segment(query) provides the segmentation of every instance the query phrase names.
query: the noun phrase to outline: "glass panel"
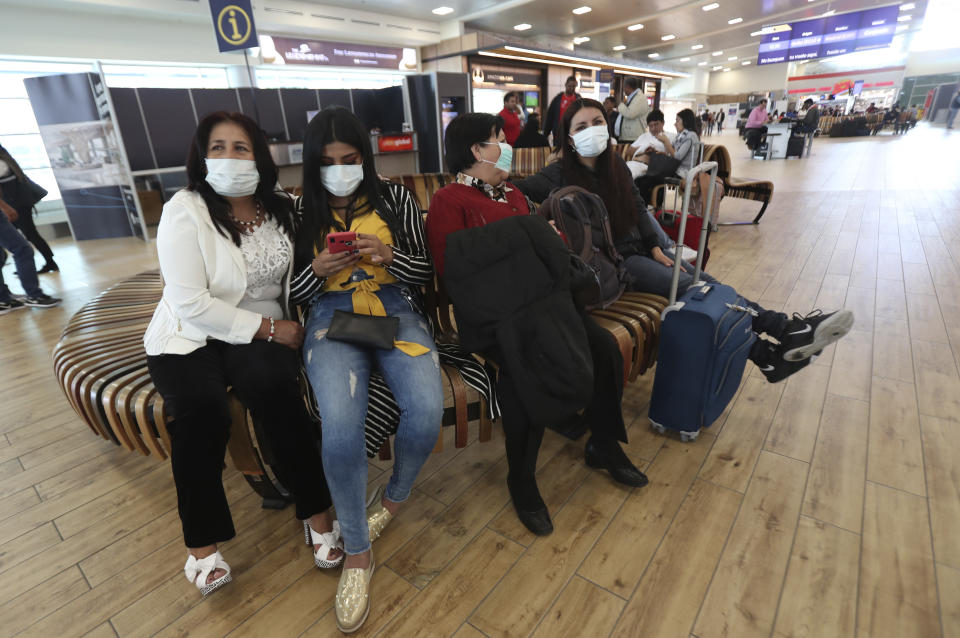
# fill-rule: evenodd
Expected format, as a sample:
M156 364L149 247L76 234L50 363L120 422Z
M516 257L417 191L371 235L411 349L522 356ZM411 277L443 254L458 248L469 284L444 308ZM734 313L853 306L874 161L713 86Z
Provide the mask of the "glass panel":
M227 74L225 67L181 66L134 65L123 65L103 64L103 71L108 86L113 87L139 88L143 87L156 88L228 88Z
M362 88L381 88L401 85L405 74L401 73L363 73L347 71L314 70L310 69L290 69L264 68L260 67L255 70L257 86L261 88L304 88L327 89Z
M36 168L46 168L51 166L39 134L23 134L21 135L14 135L0 136L0 142L21 166L25 170Z
M0 135L23 133L38 133L38 128L29 100L20 98L8 99L0 98Z

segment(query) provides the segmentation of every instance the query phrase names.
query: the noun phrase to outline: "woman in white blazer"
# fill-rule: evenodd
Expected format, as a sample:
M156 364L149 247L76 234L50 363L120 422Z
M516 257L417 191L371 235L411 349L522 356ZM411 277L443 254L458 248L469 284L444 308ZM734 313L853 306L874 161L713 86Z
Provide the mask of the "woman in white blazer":
M231 580L230 570L216 546L236 535L220 476L231 424L226 392L230 386L261 426L278 462L278 473L295 498L297 518L303 520L307 541L314 546L314 563L319 567L334 567L344 560L339 530L330 513L331 502L313 427L298 384L299 348L303 341L303 327L288 317L288 296L293 253L294 211L291 198L277 189L277 171L264 137L254 121L243 115L216 111L200 121L187 160L188 186L165 204L157 236L157 250L164 283L163 295L144 337L150 374L173 420L166 425L171 438L171 460L188 559L184 573L205 595Z

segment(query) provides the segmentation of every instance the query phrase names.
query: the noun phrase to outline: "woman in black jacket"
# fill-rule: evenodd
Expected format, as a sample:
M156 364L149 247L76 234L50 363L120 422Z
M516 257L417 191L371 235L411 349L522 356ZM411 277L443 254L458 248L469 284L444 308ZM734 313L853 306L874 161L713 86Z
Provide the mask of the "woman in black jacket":
M37 202L31 194L29 187L29 180L17 162L4 147L0 144L0 197L17 211L18 217L14 224L43 256L45 260L44 266L36 271L40 274L59 271L59 267L54 260L53 251L38 231L33 220L33 207Z
M548 138L539 131L540 123L539 116L535 113L529 115L525 126L513 145L514 148L533 148L549 146Z

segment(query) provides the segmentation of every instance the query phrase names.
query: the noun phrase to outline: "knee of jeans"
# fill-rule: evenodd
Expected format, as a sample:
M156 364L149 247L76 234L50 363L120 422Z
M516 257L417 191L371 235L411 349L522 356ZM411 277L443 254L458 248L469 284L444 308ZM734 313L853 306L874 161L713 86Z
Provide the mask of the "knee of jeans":
M33 256L34 252L30 244L25 240L17 247L11 251L15 258L20 258L20 259Z

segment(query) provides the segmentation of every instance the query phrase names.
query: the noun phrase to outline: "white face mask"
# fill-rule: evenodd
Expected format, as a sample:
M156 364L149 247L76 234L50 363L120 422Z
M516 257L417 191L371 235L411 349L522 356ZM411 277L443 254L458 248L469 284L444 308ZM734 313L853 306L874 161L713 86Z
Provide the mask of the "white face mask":
M576 152L583 157L596 157L603 153L607 148L609 144L609 133L606 125L595 125L582 130L571 136Z
M328 192L334 196L343 197L348 196L354 193L364 178L363 165L359 164L353 165L337 165L323 166L320 171L322 184Z
M216 193L225 197L240 197L252 195L256 190L260 180L255 160L219 158L206 158L207 175L206 180Z
M0 177L5 176L10 173L10 168L7 162L3 160L0 160Z

